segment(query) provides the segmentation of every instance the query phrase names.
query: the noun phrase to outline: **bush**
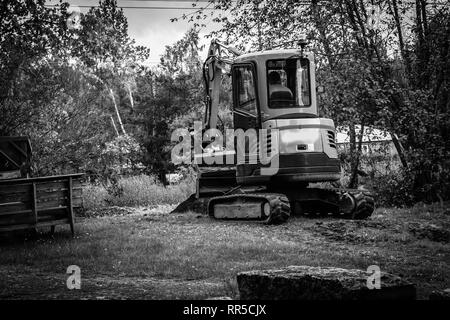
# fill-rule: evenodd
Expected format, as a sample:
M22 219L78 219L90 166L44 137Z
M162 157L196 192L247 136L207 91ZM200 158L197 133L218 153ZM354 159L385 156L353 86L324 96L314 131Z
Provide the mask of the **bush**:
M119 179L118 184L119 192L109 193L103 186L93 185L87 185L83 191L84 205L85 209L95 209L106 206L146 206L166 204L176 204L188 198L195 190L195 181L191 176L187 177L178 183L173 185L163 186L157 179L152 176L142 175L130 177Z
M105 206L105 200L108 196L108 192L107 191L102 185L88 184L83 187L83 206L85 210L97 209Z
M413 180L402 170L400 171L394 171L389 174L375 177L371 182L374 191L376 195L377 206L392 206L399 207L412 206L414 203Z

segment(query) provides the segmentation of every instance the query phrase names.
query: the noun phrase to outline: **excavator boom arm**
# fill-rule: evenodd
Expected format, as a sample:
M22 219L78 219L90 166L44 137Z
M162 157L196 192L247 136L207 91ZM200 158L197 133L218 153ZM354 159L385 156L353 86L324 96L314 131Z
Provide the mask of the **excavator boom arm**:
M234 58L242 54L242 53L233 47L224 44L216 39L213 39L208 50L208 56L203 67L203 73L206 90L206 117L205 121L207 129L217 127L220 91L221 85L221 76L234 61Z

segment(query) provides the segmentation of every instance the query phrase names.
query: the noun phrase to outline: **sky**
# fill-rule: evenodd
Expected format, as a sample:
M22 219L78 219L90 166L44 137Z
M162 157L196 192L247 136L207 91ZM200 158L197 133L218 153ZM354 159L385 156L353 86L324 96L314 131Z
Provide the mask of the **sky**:
M180 19L176 22L171 22L170 18L179 18L184 14L191 14L200 8L208 5L208 0L117 0L118 6L123 8L125 14L128 20L129 30L129 34L131 38L135 39L138 45L143 45L150 48L150 57L145 63L149 65L156 65L160 60L160 56L164 51L166 45L170 45L181 39L188 29L193 26L185 20ZM200 45L205 45L204 49L201 53L204 60L210 40L204 37L219 26L215 23L205 20L206 28L200 29ZM62 0L79 9L76 10L83 13L88 11L90 6L94 6L98 5L98 0ZM47 0L46 5L59 4L59 0ZM408 14L402 17L407 22L411 22ZM128 8L130 7L140 7L138 8ZM197 6L193 7L194 2ZM144 10L142 7L148 7Z
M123 8L125 14L128 20L129 36L134 39L138 45L143 45L150 48L150 56L147 63L151 65L158 64L160 56L164 51L166 45L170 45L182 38L185 33L193 25L184 20L179 18L178 22L171 22L170 19L180 17L184 14L192 13L200 7L208 4L207 0L200 0L197 4L197 8L190 9L195 1L185 0L168 0L164 1L148 0L117 0L119 7L151 7L151 9L137 9ZM78 6L82 14L86 12L90 9L82 6L94 6L98 5L98 0L64 0L72 6ZM200 31L200 44L206 47L202 54L206 54L207 44L211 41L204 36L217 27L212 23L207 23L207 26ZM45 3L49 5L58 4L59 0L49 0ZM175 9L165 9L169 7Z

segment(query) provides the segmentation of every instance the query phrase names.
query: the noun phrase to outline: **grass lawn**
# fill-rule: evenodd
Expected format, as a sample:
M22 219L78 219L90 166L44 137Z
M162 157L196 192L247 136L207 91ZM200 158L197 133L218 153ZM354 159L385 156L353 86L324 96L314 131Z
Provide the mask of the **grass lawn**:
M77 219L76 236L73 240L67 227L59 226L54 238L43 234L36 239L12 238L0 237L0 299L53 299L200 299L219 296L239 297L235 279L238 272L255 269L283 267L293 265L328 266L366 269L370 265L379 265L382 271L390 272L400 275L416 284L419 298L426 299L432 290L450 288L450 216L447 209L436 206L417 206L411 209L378 209L370 219L365 221L350 221L330 218L318 219L294 217L287 223L277 226L268 226L253 222L217 221L195 213L169 214L170 207L109 209L120 213L111 215ZM69 265L78 265L81 269L81 290L68 290L66 286L66 270Z

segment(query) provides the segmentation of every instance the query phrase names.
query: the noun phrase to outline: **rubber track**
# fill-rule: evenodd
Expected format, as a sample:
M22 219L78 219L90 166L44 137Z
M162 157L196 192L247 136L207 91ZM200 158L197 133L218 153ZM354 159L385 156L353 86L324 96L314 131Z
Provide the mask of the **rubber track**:
M220 202L220 200L225 200L232 199L236 197L244 198L247 196L252 199L259 198L262 200L267 200L270 206L270 213L268 218L262 221L266 224L280 224L284 222L289 218L290 214L290 206L288 198L285 195L276 193L251 193L247 194L235 194L215 197L210 199L210 203L208 203L208 215L213 216L210 208L211 202Z
M369 191L356 189L332 188L325 188L322 190L325 190L336 193L338 194L340 199L344 199L349 196L354 200L355 206L352 211L348 212L344 212L340 209L339 212L332 212L332 216L340 218L359 220L365 219L371 216L374 211L375 207L375 203L374 198ZM314 212L305 212L302 214L309 217L320 216L326 216L330 215L328 211L321 211L320 205L318 205L318 209ZM339 203L335 204L339 207Z

